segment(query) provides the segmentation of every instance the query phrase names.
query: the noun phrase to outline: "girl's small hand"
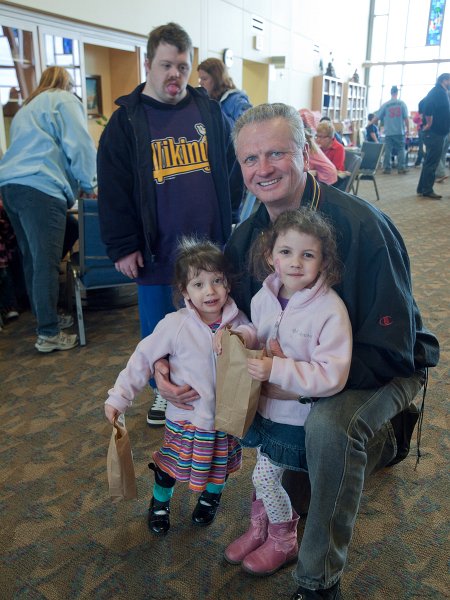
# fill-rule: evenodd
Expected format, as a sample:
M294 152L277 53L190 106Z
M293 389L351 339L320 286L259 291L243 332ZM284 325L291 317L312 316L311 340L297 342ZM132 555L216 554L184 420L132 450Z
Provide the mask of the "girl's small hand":
M222 352L222 347L221 340L224 330L225 329L221 328L216 331L216 332L213 337L213 349L216 355L220 355Z
M269 379L272 368L272 358L268 357L264 357L261 359L254 359L250 358L247 360L248 370L249 374L255 379L259 381L266 381Z
M118 410L112 406L107 404L105 404L105 415L108 421L112 424L113 424L116 417L120 414Z
M270 339L269 342L269 348L272 356L275 356L279 358L287 358L284 354L282 350L278 340L276 339Z

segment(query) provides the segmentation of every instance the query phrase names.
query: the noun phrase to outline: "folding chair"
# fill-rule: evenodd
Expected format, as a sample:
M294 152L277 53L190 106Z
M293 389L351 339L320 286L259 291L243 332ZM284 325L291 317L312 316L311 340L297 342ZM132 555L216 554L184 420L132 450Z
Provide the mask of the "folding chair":
M82 346L86 345L86 341L82 301L81 295L83 291L123 286L135 286L134 282L115 269L114 265L107 255L105 247L101 239L100 232L97 200L79 198L78 203L79 241L79 252L74 254L70 258L69 269L75 298L80 344Z
M382 143L364 142L361 149L362 160L354 181L354 186L356 186L355 195L359 194L358 193L359 184L360 180L369 180L373 181L375 189L377 200L379 200L379 195L375 177L377 169L379 165L384 146Z
M353 186L354 181L357 174L362 161L363 156L355 151L351 151L346 149L345 152L345 171L349 173L349 174L344 181L345 181L344 191L350 193Z

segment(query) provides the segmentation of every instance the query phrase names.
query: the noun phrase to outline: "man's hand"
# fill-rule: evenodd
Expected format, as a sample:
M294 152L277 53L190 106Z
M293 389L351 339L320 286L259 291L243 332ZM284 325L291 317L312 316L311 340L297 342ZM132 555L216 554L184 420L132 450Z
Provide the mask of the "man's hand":
M135 252L120 259L115 263L115 267L117 271L125 275L131 279L137 278L138 274L138 267L143 267L144 263L142 255L140 251L135 251Z
M159 359L154 366L154 377L158 390L163 398L178 408L185 410L195 410L191 403L200 397L196 391L188 385L179 386L171 383L170 380L170 373L169 364L166 359Z
M249 358L247 361L248 371L251 376L255 379L259 381L266 381L269 379L272 367L272 358L268 357L264 357L261 359L257 359Z

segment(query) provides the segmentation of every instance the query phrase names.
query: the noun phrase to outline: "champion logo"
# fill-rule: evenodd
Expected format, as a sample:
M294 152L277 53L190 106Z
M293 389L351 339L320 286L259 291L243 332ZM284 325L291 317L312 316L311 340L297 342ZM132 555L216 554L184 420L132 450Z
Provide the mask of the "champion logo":
M384 316L379 319L379 324L384 327L385 327L389 326L393 324L393 320L391 316Z

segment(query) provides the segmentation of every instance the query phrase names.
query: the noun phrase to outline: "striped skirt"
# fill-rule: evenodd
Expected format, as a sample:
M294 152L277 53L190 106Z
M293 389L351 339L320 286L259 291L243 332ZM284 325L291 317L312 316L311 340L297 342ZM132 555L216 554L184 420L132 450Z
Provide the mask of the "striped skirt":
M240 469L242 459L242 449L237 439L225 432L200 430L188 421L176 422L166 421L163 445L159 450L153 453L153 460L161 469L179 482L188 482L191 490L198 492L204 491L208 482L223 486L228 475Z

